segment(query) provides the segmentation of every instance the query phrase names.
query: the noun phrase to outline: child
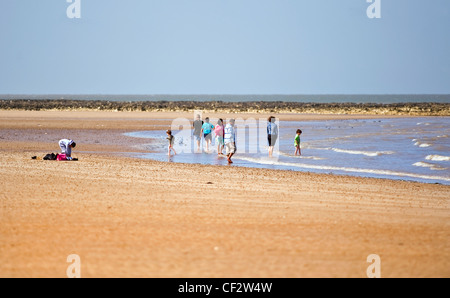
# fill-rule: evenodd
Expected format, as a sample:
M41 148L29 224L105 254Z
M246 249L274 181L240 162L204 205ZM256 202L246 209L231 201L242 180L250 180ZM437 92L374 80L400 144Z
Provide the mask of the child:
M217 149L218 155L223 155L224 143L224 131L223 120L221 119L219 119L217 124L215 128L214 127L215 135L216 135L215 140L217 145Z
M168 137L166 138L169 140L168 151L168 156L171 156L171 150L173 150L175 156L176 154L176 152L174 148L173 147L173 143L174 145L175 138L172 134L171 130L167 130L166 132Z
M296 147L295 155L301 155L300 138L300 134L301 136L302 132L299 128L298 130L297 128L296 135L294 142L294 146Z

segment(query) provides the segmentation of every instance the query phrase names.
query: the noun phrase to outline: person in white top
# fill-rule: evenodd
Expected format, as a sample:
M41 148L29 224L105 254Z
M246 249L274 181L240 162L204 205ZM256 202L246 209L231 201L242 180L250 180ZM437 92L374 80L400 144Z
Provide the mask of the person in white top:
M275 123L276 118L274 116L270 116L268 119L267 131L269 150L269 157L272 157L274 149L278 136L278 127Z
M236 143L235 139L236 137L234 125L235 125L235 121L234 119L230 119L225 127L224 136L224 141L226 149L226 153L227 157L229 163L232 163L231 158L235 153L236 151Z
M67 159L70 160L72 159L71 155L72 151L73 150L71 149L76 147L76 143L73 140L69 139L62 139L59 141L59 145L61 149L62 153L62 154L66 154Z

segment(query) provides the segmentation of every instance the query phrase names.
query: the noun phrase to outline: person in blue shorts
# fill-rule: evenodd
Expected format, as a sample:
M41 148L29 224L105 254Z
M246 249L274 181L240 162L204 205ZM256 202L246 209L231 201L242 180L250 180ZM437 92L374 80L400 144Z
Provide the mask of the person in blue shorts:
M214 125L212 125L209 121L209 117L206 117L205 119L205 123L203 123L201 133L204 137L206 145L206 151L209 152L209 145L211 144L212 138L212 130L214 129Z

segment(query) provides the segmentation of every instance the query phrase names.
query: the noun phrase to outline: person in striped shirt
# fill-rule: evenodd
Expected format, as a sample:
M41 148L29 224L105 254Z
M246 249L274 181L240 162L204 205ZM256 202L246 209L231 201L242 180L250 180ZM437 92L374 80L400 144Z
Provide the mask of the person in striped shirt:
M230 119L225 127L224 136L224 141L226 149L226 153L229 164L233 163L231 159L231 157L235 154L236 150L236 136L235 129L234 124L235 126L235 121L234 119Z

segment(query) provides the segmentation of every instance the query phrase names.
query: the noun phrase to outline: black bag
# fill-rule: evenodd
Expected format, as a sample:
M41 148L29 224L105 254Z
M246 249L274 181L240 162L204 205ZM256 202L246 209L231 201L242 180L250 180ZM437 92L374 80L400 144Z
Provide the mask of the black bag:
M51 153L52 154L48 154L42 159L45 160L56 160L57 158L57 154Z

